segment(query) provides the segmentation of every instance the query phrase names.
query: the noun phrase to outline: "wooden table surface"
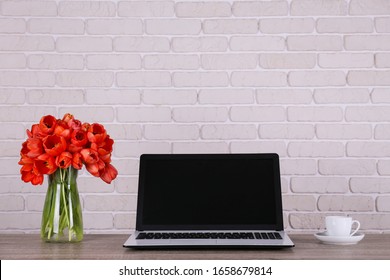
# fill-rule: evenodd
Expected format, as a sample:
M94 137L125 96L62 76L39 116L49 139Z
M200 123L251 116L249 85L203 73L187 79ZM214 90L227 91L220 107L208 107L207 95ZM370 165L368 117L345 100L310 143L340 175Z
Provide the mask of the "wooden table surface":
M82 242L70 244L62 243L44 243L37 234L0 234L0 260L17 259L21 260L26 259L104 259L123 260L127 259L144 260L168 259L179 260L205 259L210 260L215 259L219 260L254 259L313 259L317 260L330 259L383 259L390 260L390 234L366 234L365 238L356 245L329 245L323 244L316 240L313 235L289 234L295 244L294 248L281 249L221 250L200 250L189 250L185 249L179 250L134 250L121 247L129 236L121 234L86 234Z

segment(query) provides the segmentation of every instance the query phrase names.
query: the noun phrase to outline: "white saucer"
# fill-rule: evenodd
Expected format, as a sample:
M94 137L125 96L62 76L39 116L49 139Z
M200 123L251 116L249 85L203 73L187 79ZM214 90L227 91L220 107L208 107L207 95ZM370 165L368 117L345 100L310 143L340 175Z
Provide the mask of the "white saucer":
M313 234L316 238L325 244L340 245L349 245L356 244L363 239L365 235L361 233L356 233L355 235L351 236L331 236L327 235L327 232L321 232L319 233Z

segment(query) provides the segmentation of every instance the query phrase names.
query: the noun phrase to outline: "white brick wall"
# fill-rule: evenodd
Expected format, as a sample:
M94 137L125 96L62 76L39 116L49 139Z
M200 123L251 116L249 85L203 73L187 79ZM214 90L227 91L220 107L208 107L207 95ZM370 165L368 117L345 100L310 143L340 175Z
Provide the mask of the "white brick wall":
M331 214L349 214L361 221L363 231L390 232L390 17L389 0L298 0L252 1L218 0L192 1L178 0L156 1L68 1L62 0L32 1L8 0L0 2L0 168L0 232L35 232L39 230L41 212L46 186L35 187L21 182L18 164L20 147L26 136L25 130L47 113L59 117L68 111L83 121L103 123L115 141L113 163L119 171L119 177L109 186L81 171L79 185L84 211L85 228L87 232L120 232L134 228L139 157L143 153L224 153L277 152L281 158L285 225L289 231L315 231L323 227L324 217Z

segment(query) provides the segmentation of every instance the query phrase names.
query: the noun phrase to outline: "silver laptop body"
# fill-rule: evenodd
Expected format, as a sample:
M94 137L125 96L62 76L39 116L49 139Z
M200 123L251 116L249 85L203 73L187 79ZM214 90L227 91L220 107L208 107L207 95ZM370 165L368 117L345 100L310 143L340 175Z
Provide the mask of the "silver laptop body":
M140 157L139 184L136 224L136 229L122 246L132 248L243 248L294 247L293 243L283 229L283 221L280 177L279 158L277 154L145 154Z

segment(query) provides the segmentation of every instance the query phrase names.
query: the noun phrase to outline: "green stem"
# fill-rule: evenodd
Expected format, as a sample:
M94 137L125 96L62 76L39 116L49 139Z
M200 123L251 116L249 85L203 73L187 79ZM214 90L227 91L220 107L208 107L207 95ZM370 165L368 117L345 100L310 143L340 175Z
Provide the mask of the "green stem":
M67 224L70 232L70 218L68 214L68 205L65 194L65 184L62 180L61 182L61 189L63 201L63 206L65 213L65 217L66 225L63 227L65 228Z

